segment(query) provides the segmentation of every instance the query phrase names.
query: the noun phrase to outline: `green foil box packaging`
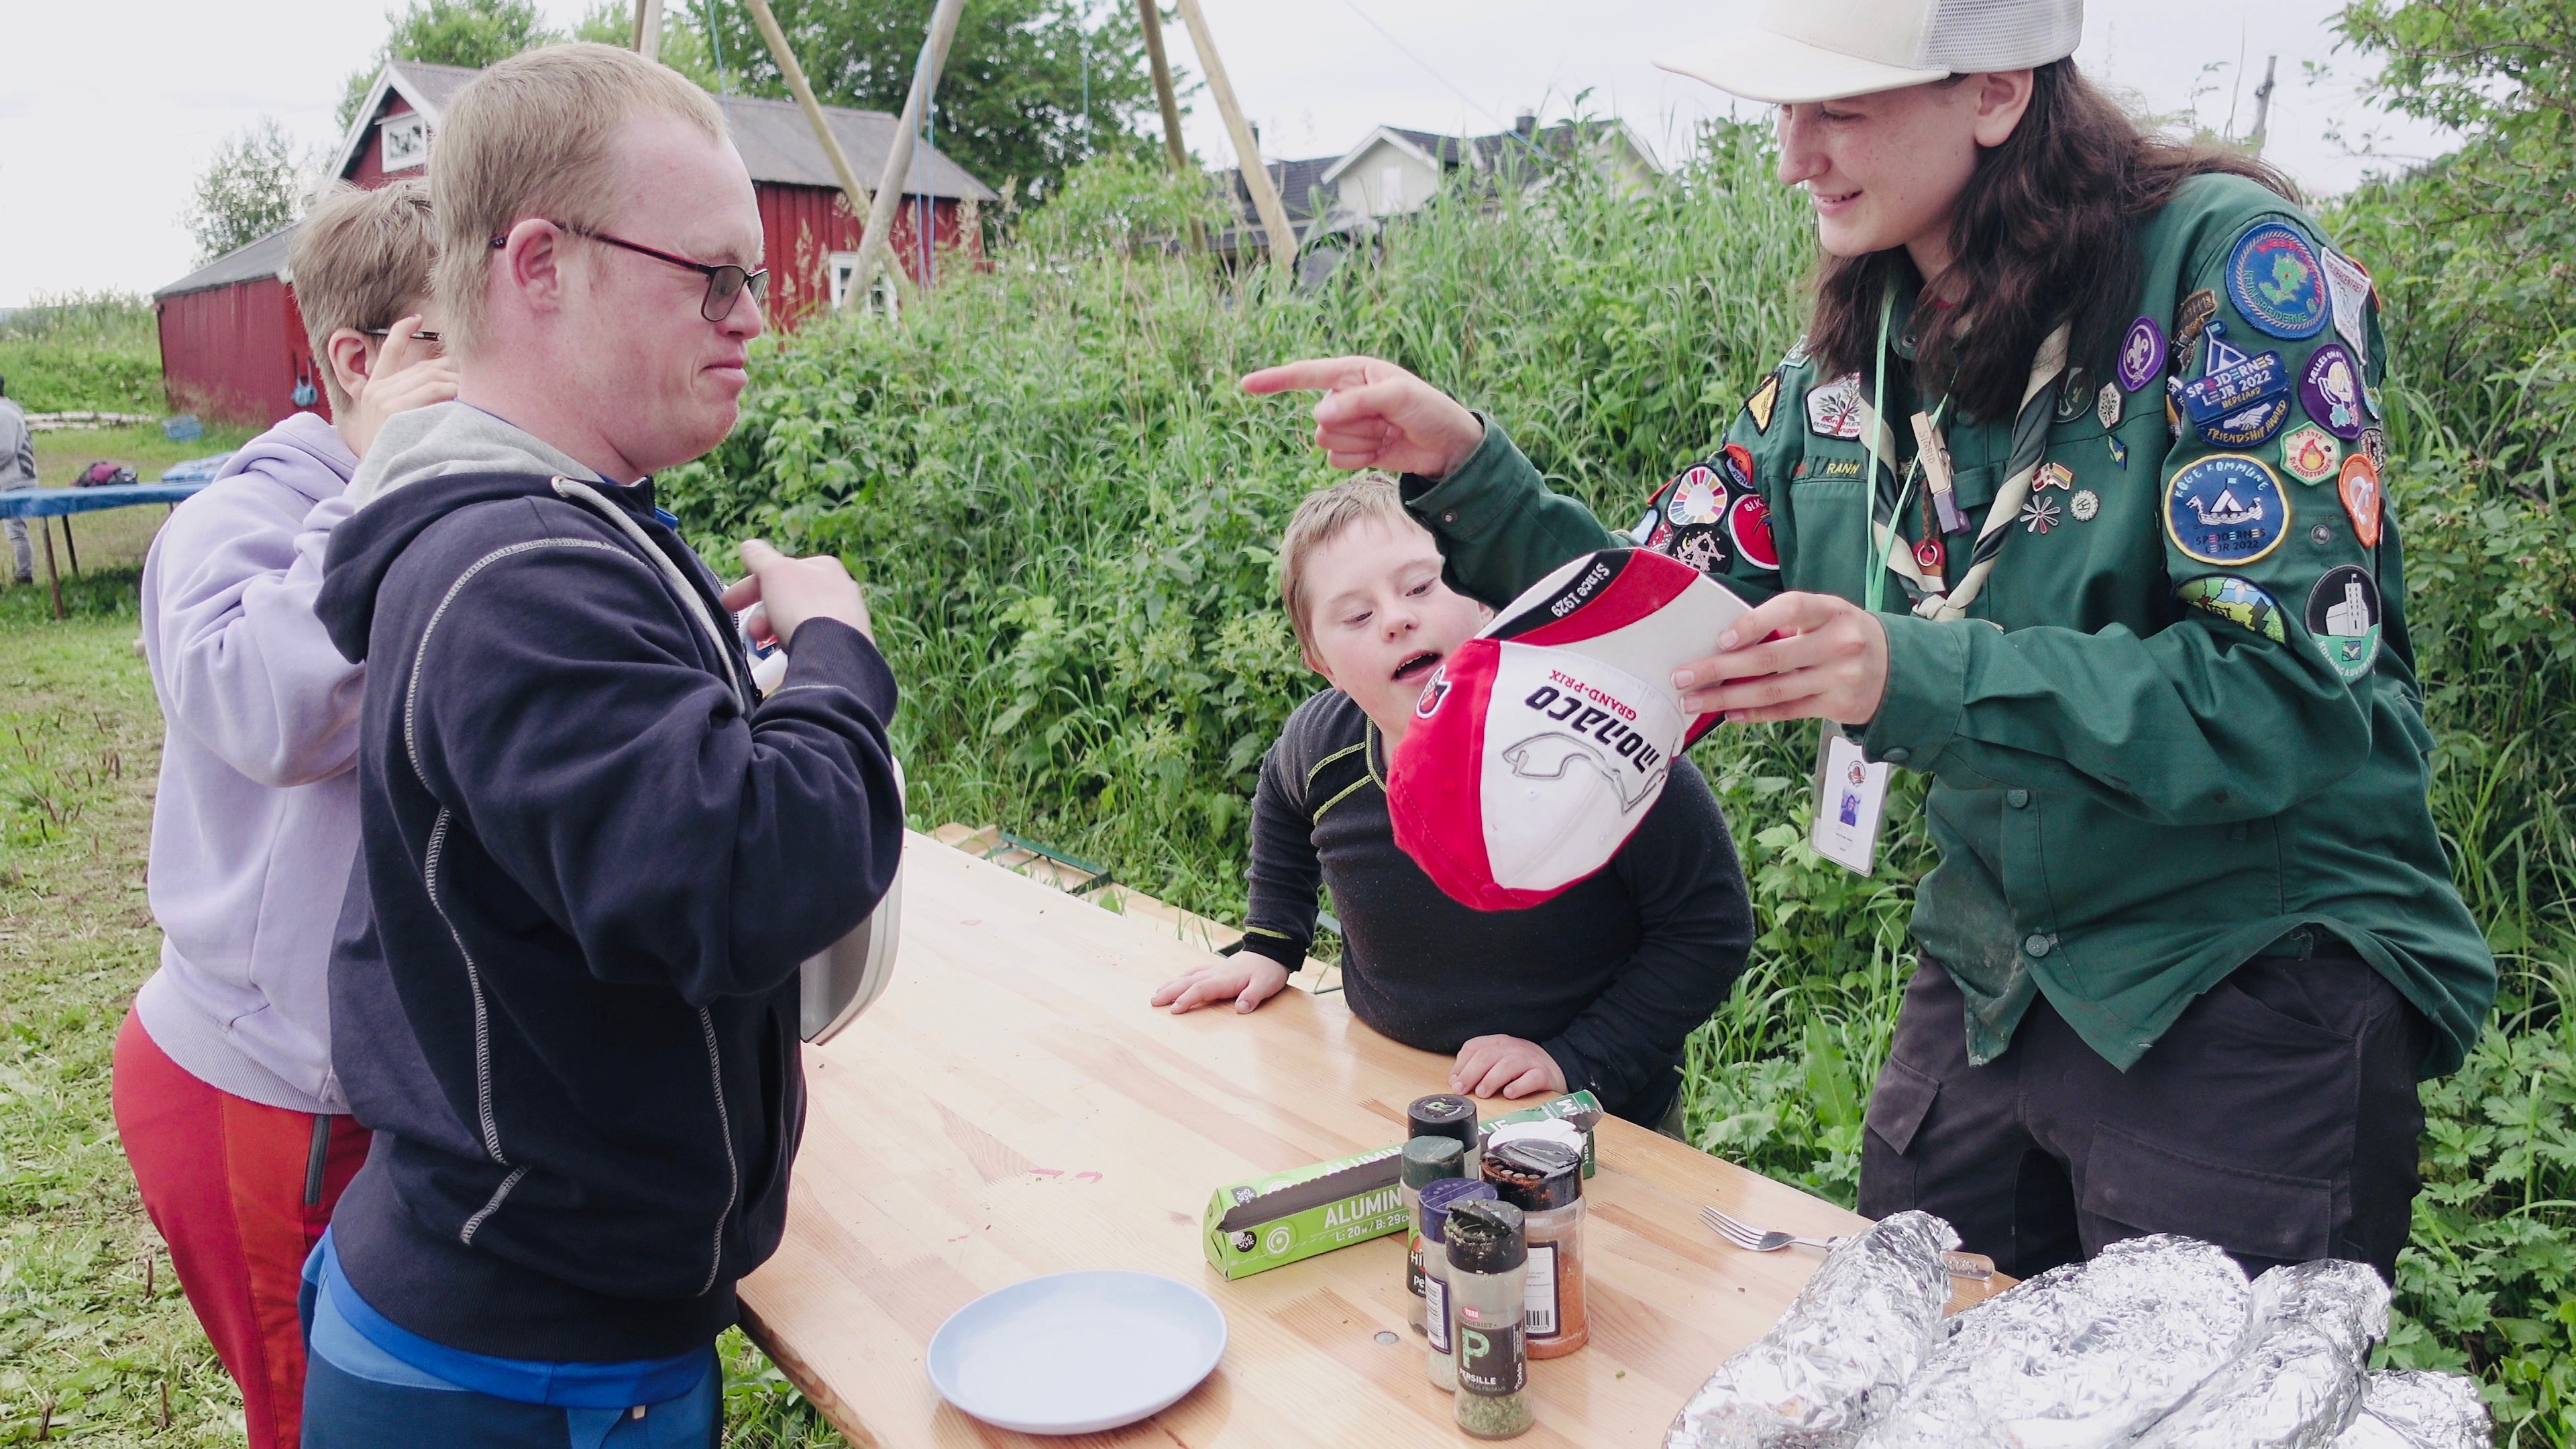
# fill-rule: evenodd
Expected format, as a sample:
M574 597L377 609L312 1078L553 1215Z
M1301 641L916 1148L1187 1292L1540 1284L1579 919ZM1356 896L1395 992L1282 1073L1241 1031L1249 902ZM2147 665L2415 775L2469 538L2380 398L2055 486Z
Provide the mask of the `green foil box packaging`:
M1401 1145L1392 1145L1364 1153L1222 1186L1211 1197L1204 1216L1206 1260L1230 1281L1309 1258L1341 1247L1403 1231L1407 1223L1399 1189Z

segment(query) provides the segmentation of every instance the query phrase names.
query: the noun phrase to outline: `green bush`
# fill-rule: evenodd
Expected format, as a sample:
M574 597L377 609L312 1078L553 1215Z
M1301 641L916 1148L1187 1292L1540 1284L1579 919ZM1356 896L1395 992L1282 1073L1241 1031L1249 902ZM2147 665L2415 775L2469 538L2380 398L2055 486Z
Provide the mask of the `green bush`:
M1090 167L991 260L894 324L845 318L763 345L743 424L723 450L666 478L667 495L709 552L754 533L842 555L869 585L881 636L906 692L895 732L913 777L916 823L997 821L1114 865L1141 888L1222 917L1242 910L1245 806L1260 753L1314 680L1299 669L1277 607L1273 542L1296 498L1330 475L1310 447L1303 401L1245 398L1240 373L1295 356L1365 351L1398 360L1500 419L1558 485L1623 523L1670 470L1701 455L1798 328L1797 289L1813 243L1799 198L1773 182L1764 132L1720 126L1665 185L1623 196L1568 175L1532 197L1446 198L1381 235L1311 291L1274 296L1266 271L1224 286L1158 240L1184 231L1193 198L1117 160ZM2576 1199L2576 1093L2568 1089L2569 847L2561 788L2576 767L2566 716L2570 551L2473 421L2513 411L2402 349L2393 491L2413 567L2410 608L2439 738L2433 802L2468 896L2508 961L2507 1010L2463 1073L2428 1089L2427 1187L2402 1272L2392 1362L2465 1364L2486 1376L2502 1422L2519 1443L2568 1444L2570 1199ZM1912 964L1904 924L1929 853L1912 782L1894 801L1886 869L1862 881L1803 845L1813 728L1721 728L1695 752L1727 811L1749 870L1760 931L1746 979L1689 1048L1688 1126L1700 1145L1848 1204L1856 1182L1862 1114ZM2397 338L2408 335L2403 247L2373 243Z

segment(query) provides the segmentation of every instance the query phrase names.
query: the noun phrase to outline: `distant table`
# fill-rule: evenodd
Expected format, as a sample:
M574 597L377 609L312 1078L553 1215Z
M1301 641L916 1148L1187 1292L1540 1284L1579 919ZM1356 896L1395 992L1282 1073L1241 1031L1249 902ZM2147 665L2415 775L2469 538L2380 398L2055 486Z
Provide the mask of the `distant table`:
M79 570L68 517L76 513L155 503L176 504L208 485L202 482L190 483L147 483L92 487L19 489L0 491L0 518L63 519L64 544L74 574ZM47 575L56 619L65 617L56 569L51 527L43 523Z
M872 1446L996 1446L1046 1443L976 1423L940 1400L922 1364L928 1339L948 1315L980 1294L1035 1275L1085 1268L1143 1269L1201 1287L1229 1319L1227 1356L1208 1382L1152 1420L1082 1445L1342 1446L1467 1443L1451 1425L1451 1397L1426 1383L1423 1340L1407 1330L1402 1239L1387 1237L1228 1283L1202 1260L1200 1212L1217 1184L1386 1145L1400 1137L1412 1098L1446 1090L1447 1059L1398 1045L1357 1022L1339 997L1286 990L1249 1016L1221 1006L1175 1017L1146 1004L1155 984L1209 957L1166 923L1106 911L920 835L908 836L898 975L871 1012L805 1059L810 1106L781 1250L740 1288L747 1330L852 1442ZM1597 1133L1599 1175L1587 1182L1590 1347L1531 1367L1539 1420L1530 1445L1657 1445L1685 1399L1729 1353L1769 1329L1820 1261L1811 1251L1750 1254L1725 1247L1695 1216L1706 1202L1759 1224L1819 1236L1851 1232L1866 1219L1615 1118Z

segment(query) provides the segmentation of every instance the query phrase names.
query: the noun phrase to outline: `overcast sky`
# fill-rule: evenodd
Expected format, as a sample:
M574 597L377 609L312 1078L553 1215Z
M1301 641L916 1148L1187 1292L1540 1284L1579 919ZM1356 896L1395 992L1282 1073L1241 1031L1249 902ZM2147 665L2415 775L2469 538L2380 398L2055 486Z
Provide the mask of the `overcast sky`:
M194 247L178 220L194 178L220 142L266 112L317 149L337 144L333 116L347 73L365 63L387 30L380 7L365 0L130 0L108 7L12 4L0 77L0 308L43 292L104 287L149 291L189 271ZM1759 0L1203 0L1233 81L1272 158L1341 153L1379 123L1461 133L1500 130L1524 106L1556 118L1586 89L1593 114L1624 116L1669 160L1700 118L1727 112L1727 98L1697 83L1653 69L1647 58L1663 46L1725 29ZM2168 114L2196 106L2204 123L2247 129L2265 56L2281 56L2268 155L2314 190L2341 191L2372 169L2438 151L2438 138L2369 107L2362 65L2333 51L2332 0L2171 0L2130 10L2095 0L2079 60ZM1233 159L1212 105L1202 97L1187 125L1192 148L1211 162ZM569 28L582 0L539 0L554 23ZM1177 63L1195 68L1185 31L1171 29ZM2375 135L2380 159L2352 154Z

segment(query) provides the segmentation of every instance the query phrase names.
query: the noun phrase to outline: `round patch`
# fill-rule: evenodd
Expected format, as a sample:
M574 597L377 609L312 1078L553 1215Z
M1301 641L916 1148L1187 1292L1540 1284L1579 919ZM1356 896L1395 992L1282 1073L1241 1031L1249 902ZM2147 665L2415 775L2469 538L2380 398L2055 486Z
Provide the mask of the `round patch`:
M2069 500L2068 511L2078 521L2090 521L2097 515L2099 508L2099 498L2096 492L2090 489L2081 489L2074 492Z
M2346 683L2357 681L2372 669L2380 644L2382 619L2381 596L2369 571L2347 563L2328 570L2314 585L2307 600L2304 622L2317 648Z
M2374 467L2385 469L2387 458L2387 448L2385 432L2382 428L2373 427L2364 429L2357 441L2358 452L2370 459Z
M1728 498L1727 492L1713 471L1705 465L1694 465L1676 480L1666 501L1665 510L1668 521L1677 527L1714 524L1724 516Z
M2093 400L2093 392L2086 369L2079 367L2068 370L2063 379L2055 415L2058 421L2069 421L2081 415Z
M2330 342L2317 348L2306 363L2299 391L2302 405L2312 419L2339 438L2349 440L2357 438L2365 425L2362 413L2363 402L2360 371L2351 354L2342 344Z
M2117 427L2123 415L2124 405L2123 395L2115 383L2104 383L2098 392L2096 411L2097 419L2106 430Z
M1776 570L1780 565L1772 535L1767 504L1758 493L1747 493L1736 498L1728 515L1727 526L1737 550L1747 563L1764 570Z
M1743 444L1729 443L1723 447L1721 454L1728 481L1738 489L1750 489L1753 483L1754 463L1749 451Z
M2375 548L2380 538L2383 500L2380 471L2365 454L2355 454L2345 460L2339 473L2338 493L2353 523L2356 537L2365 548Z
M2269 554L2287 533L2290 511L2287 497L2272 469L2260 460L2239 454L2211 454L2189 463L2172 477L2165 502L2165 523L2171 541L2185 556L2204 563L2229 566L2247 563Z
M1726 551L1719 529L1712 524L1687 527L1677 531L1668 555L1703 573L1716 573L1726 562Z
M2289 415L2290 403L2286 395L2261 400L2238 410L2199 425L2199 434L2213 446L2228 448L2250 448L2266 442L2279 430Z
M2322 270L2307 243L2294 229L2280 222L2264 222L2248 230L2237 242L2228 261L2226 276L2229 298L2248 322L2271 336L2295 339L2312 337L2325 328L2332 315Z
M2335 476L2341 459L2341 448L2333 436L2314 424L2303 424L2284 437L2281 446L2282 470L2306 484L2317 484Z
M2248 581L2234 575L2210 575L2189 580L2176 589L2177 597L2191 606L2226 619L2275 642L2287 642L2283 612L2271 596Z
M2167 341L2164 333L2153 318L2142 316L2134 320L2124 338L2116 370L2119 386L2130 392L2142 391L2163 371L2167 355Z

